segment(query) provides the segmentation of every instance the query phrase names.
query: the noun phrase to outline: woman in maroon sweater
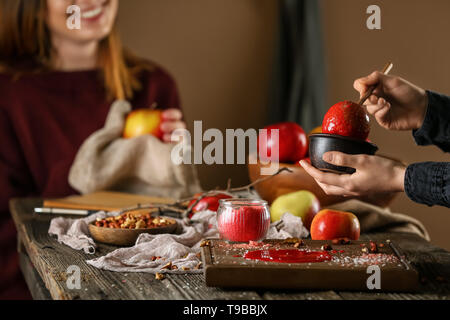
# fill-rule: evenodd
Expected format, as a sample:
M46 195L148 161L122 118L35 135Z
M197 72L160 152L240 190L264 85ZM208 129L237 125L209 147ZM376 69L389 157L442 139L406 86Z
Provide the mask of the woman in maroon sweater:
M163 116L165 120L160 128L165 132L164 140L168 141L173 130L184 127L176 86L171 77L158 66L135 57L121 47L115 28L118 0L0 0L0 222L0 299L17 299L30 297L19 270L16 248L16 232L8 208L9 198L26 196L59 197L77 193L68 185L68 172L79 147L87 137L103 126L111 104L116 99L128 99L134 108L146 108L155 103L165 109ZM66 9L74 4L81 8L81 29L68 29Z

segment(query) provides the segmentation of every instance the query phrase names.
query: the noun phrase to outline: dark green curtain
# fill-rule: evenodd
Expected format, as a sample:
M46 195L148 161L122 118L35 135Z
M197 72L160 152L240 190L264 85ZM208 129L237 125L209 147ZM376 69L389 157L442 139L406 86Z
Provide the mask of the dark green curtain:
M322 32L318 0L280 0L280 24L275 66L273 78L272 94L268 122L273 123L283 121L293 121L298 123L307 131L321 124L323 116L327 109L326 103L325 70L324 62Z

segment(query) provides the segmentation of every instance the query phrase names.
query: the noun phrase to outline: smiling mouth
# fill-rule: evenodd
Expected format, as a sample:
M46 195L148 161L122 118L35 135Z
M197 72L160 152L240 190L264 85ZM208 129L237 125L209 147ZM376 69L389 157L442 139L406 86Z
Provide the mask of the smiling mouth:
M101 6L90 10L84 11L81 15L82 18L85 19L93 19L99 16L103 13L105 7Z

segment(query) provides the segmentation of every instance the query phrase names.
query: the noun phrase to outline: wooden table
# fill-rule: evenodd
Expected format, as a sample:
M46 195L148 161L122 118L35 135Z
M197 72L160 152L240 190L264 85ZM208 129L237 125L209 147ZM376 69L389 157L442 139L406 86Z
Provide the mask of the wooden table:
M427 242L416 235L376 233L363 235L362 238L375 240L390 239L398 243L419 272L423 281L417 293L388 293L325 291L312 292L278 291L228 290L206 287L202 274L176 275L169 275L163 280L155 280L154 275L143 273L119 273L100 270L88 265L85 261L105 254L115 249L115 247L100 244L95 255L88 255L61 244L47 234L50 217L35 215L32 208L42 206L42 199L12 199L10 205L11 213L18 230L18 248L20 255L21 268L34 299L205 299L209 300L222 299L253 300L270 299L326 299L330 300L351 299L448 299L450 291L450 253ZM73 264L81 268L81 289L68 289L66 285L66 269Z

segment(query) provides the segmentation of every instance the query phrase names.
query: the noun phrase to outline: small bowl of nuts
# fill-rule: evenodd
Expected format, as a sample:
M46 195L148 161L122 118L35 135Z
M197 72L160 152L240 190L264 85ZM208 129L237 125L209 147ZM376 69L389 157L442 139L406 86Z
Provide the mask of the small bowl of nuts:
M94 221L88 226L91 235L94 240L103 243L121 246L130 246L134 245L139 235L143 233L155 234L172 233L176 230L177 226L176 220L165 217L151 215L156 210L148 209L139 209L137 210L127 211L117 216L108 217Z

